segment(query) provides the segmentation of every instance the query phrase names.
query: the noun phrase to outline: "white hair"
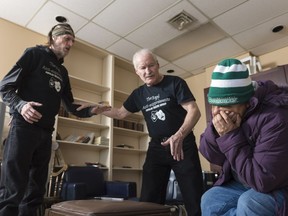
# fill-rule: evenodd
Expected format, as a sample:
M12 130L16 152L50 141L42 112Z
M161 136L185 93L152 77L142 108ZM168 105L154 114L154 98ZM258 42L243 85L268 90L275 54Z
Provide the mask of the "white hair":
M132 59L135 70L137 70L138 58L144 55L151 55L157 64L158 62L158 60L156 55L150 50L146 48L142 49L138 51L133 55L133 59Z

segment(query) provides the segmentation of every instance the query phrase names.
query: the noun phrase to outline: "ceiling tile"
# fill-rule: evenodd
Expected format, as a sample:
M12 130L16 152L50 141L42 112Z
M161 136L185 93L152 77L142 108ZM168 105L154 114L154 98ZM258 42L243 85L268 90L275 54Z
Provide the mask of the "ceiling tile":
M288 36L288 31L287 27L282 30L281 32L275 33L272 32L273 27L278 26L278 25L287 23L288 17L288 13L285 14L253 28L246 31L238 34L233 37L237 42L247 49L251 49L258 46L278 39L283 37Z
M228 0L214 1L192 0L188 0L199 9L205 13L205 14L211 18L213 18L239 5L248 0L232 0L234 1Z
M282 14L288 12L288 0L276 0L270 1L256 0L252 0L254 1L249 1L235 8L230 10L222 15L215 18L213 21L228 33L231 35L238 33L253 27Z
M91 19L107 6L113 0L83 0L53 0L54 2L59 4L64 7L88 19Z
M208 66L206 65L211 65L216 63L221 59L226 57L233 56L240 53L241 51L244 52L244 50L238 45L230 39L225 39L204 48L187 55L186 56L175 61L173 63L178 66L188 71L192 71L200 68Z
M191 74L195 75L205 72L205 69L204 68L201 68L197 69L190 71Z
M34 15L37 12L38 8L42 6L46 0L25 0L25 3L23 3L23 0L0 0L0 17L20 25L25 26L28 22Z
M197 50L203 47L213 43L222 39L225 37L224 33L210 23L208 23L201 26L197 29L193 31L188 32L174 39L169 41L166 43L155 49L154 50L155 53L160 56L171 61L175 60L189 53ZM173 52L170 51L173 50Z
M106 49L110 52L122 57L123 58L129 60L127 61L132 61L132 56L133 58L134 53L140 49L141 48L137 46L124 39L121 39L114 44L108 48Z
M184 79L194 76L192 75L195 75L188 72L184 73L178 76ZM200 72L205 72L203 70Z
M251 53L256 56L259 56L267 53L267 51L268 49L270 53L271 52L281 48L286 47L288 46L288 37L284 37L279 39L278 39L262 45L254 48L250 50Z
M175 2L175 0L137 0L137 4L135 4L135 0L117 0L103 11L92 20L96 23L119 35L124 36L137 27L141 25L148 20L149 20L154 16Z
M209 20L198 11L189 3L185 1L182 1L163 13L130 34L126 38L132 42L140 45L140 46L152 49L186 32L195 28L208 21ZM171 26L168 22L169 20L178 14L184 10L198 20L190 27L186 30L180 31Z
M270 32L272 27L279 24L286 26L288 18L288 0L282 0L219 0L215 1L199 0L83 0L0 0L0 17L41 34L46 35L52 26L56 24L55 17L59 15L67 17L76 34L77 40L86 42L112 53L121 58L131 61L134 53L142 47L152 49L158 57L161 70L165 70L173 65L181 77L191 76L203 72L205 68L217 64L220 59L241 55L249 52L257 56L285 47L288 43L288 29L276 34ZM184 10L198 20L186 30L179 31L168 24L168 20L177 15Z
M75 32L86 23L87 23L87 20L56 4L51 2L47 2L44 6L36 15L33 19L27 26L30 29L40 33L44 35L47 35L52 26L53 26L58 23L55 19L56 16L63 16L67 18L68 19L68 23L71 25Z
M169 63L171 64L169 64L164 65L166 66L160 67L159 71L163 74L167 75L180 76L183 74L187 73L186 71L173 64ZM174 72L172 73L167 73L168 70L174 70Z
M93 23L89 23L80 30L79 31L76 35L77 37L94 45L101 48L105 49L109 46L114 43L118 40L120 39L120 37L100 27Z
M158 62L160 66L161 67L162 67L169 63L168 61L156 55L157 57Z

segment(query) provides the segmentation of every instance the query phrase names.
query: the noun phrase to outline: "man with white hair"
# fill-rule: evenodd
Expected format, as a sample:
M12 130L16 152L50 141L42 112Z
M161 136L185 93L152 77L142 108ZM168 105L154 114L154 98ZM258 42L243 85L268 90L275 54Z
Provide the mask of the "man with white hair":
M120 108L113 108L109 111L103 112L104 115L118 119L122 119L135 112L141 111L146 121L149 134L151 138L149 145L145 162L143 166L142 188L141 192L140 201L151 202L165 204L166 192L168 182L171 169L174 171L179 185L187 212L189 216L197 216L201 215L200 208L200 202L203 186L202 172L195 137L193 133L193 129L199 119L201 114L194 97L185 81L179 77L164 75L159 72L159 64L155 55L149 49L142 49L135 53L133 57L133 62L136 74L140 77L144 84L134 90Z

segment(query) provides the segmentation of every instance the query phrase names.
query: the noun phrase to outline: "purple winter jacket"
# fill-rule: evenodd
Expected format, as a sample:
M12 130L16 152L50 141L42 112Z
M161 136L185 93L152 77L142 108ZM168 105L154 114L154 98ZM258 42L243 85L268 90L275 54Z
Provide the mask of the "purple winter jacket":
M271 81L262 82L258 80L258 85L254 95L250 100L250 106L244 116L240 127L220 137L214 128L213 124L210 123L200 138L200 143L199 150L204 157L211 163L222 166L222 171L215 185L220 185L233 179L232 172L232 168L236 173L240 181L259 192L268 193L273 193L274 190L280 189L284 189L286 196L286 202L283 209L279 210L279 215L284 216L288 215L287 209L288 203L288 173L287 169L288 161L288 87L279 87Z

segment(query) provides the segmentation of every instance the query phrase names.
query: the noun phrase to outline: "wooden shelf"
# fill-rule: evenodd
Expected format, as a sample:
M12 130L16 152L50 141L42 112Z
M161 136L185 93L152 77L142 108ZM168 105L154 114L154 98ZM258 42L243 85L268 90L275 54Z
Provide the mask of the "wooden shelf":
M70 75L69 77L72 88L76 88L88 90L92 92L101 92L101 93L109 91L110 89L109 87L105 87L85 80L80 78L75 77Z
M64 145L68 145L72 147L81 148L91 148L89 149L99 151L104 150L108 150L109 148L109 146L105 146L101 145L91 144L76 142L67 141L63 140L55 140L61 145L59 146Z
M134 167L130 168L126 168L118 167L113 167L113 170L116 171L142 171L142 169L138 168L132 168Z
M114 132L115 134L119 134L125 136L137 137L148 136L148 133L147 132L143 132L139 131L126 129L124 128L114 127Z
M110 140L108 146L61 140L56 140L59 144L64 160L71 165L85 165L85 161L98 162L107 166L107 168L100 168L107 171L106 180L127 180L136 182L140 192L142 173L142 168L145 158L146 150L149 140L149 136L142 113L138 112L128 116L119 124L114 123L114 120L103 115L96 115L89 118L79 118L68 114L69 117L57 116L55 124L55 131L63 138L72 135L80 135L94 133L96 137L105 137ZM131 63L95 47L95 49L88 44L77 41L73 50L67 57L66 62L67 67L71 67L69 78L75 102L76 101L94 104L101 100L105 101L114 106L121 106L133 90L141 85L141 79L137 76ZM117 143L126 143L138 149L131 149L116 147ZM135 128L143 131L132 130L127 128ZM131 168L121 167L128 164ZM122 126L122 122L126 128L116 126ZM58 137L55 132L54 137Z
M115 152L122 152L134 154L140 154L138 153L142 154L146 154L147 150L138 149L128 148L119 147L115 147L113 148Z
M102 124L98 124L88 120L81 120L75 119L64 117L59 116L58 119L58 124L60 124L64 126L75 127L84 127L88 129L93 129L93 130L97 129L101 130L105 129L109 129L109 126L107 126Z
M68 166L75 166L82 167L86 167L86 165L80 164L76 164L78 163L74 164L68 164ZM98 168L104 171L107 171L108 169L108 167L103 167L99 166Z
M116 100L120 100L123 101L127 99L129 95L128 93L118 90L115 89L114 92L114 97Z

